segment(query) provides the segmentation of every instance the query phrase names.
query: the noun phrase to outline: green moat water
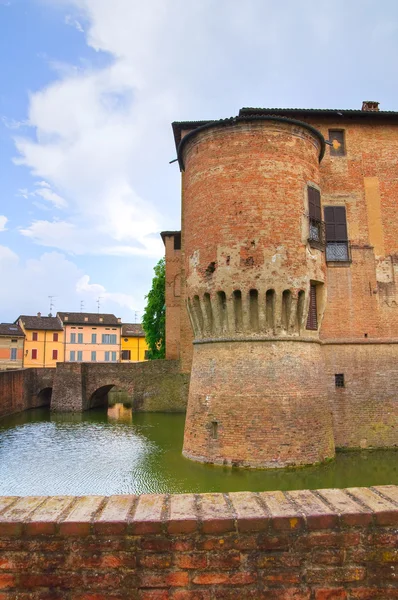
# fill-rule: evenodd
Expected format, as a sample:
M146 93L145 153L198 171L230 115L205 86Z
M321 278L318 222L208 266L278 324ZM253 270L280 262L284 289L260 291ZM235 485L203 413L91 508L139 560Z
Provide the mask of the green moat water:
M121 404L108 409L97 409L79 415L55 414L46 409L36 409L0 420L0 495L79 495L98 494L102 495L121 494L248 491L282 490L398 484L398 450L365 451L338 453L335 460L320 466L295 469L270 471L233 469L200 464L184 459L181 454L185 416L178 414L141 413L135 415Z

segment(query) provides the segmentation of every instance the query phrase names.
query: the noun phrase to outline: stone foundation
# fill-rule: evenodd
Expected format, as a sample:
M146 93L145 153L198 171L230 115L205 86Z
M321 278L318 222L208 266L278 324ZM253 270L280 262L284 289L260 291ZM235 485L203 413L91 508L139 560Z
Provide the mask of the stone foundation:
M268 467L278 467L316 463L334 457L334 446L332 409L328 401L321 345L316 341L291 339L271 340L222 341L195 344L184 440L184 455L198 461L239 466Z

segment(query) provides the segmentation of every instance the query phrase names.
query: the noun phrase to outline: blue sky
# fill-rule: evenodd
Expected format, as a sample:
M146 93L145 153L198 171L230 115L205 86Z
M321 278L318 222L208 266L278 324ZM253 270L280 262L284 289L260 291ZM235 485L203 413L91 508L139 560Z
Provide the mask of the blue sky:
M398 2L382 0L376 5L369 0L287 0L278 3L267 0L203 0L194 3L183 0L48 0L0 0L0 321L12 321L21 313L49 312L49 295L55 296L55 310L80 310L81 300L86 311L97 311L97 298L101 298L101 311L113 312L127 321L134 321L134 311L143 311L155 264L164 253L159 231L180 228L180 177L177 165L168 163L176 156L170 124L173 120L219 118L235 115L241 106L286 107L360 108L362 100L378 100L383 110L397 110Z

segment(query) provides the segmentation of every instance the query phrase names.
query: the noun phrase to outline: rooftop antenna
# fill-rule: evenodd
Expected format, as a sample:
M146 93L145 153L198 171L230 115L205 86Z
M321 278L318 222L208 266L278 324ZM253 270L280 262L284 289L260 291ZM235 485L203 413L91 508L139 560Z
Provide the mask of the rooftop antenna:
M97 302L98 309L98 313L100 313L100 309L101 299L103 299L103 297L98 297Z
M137 319L138 317L139 311L134 311L134 321L135 325L137 323Z
M57 297L58 296L53 295L49 295L48 297L50 301L50 311L49 316L52 316L52 312L54 307L55 307L55 304L53 299Z
M82 313L84 309L84 302L82 299L80 302L80 312Z

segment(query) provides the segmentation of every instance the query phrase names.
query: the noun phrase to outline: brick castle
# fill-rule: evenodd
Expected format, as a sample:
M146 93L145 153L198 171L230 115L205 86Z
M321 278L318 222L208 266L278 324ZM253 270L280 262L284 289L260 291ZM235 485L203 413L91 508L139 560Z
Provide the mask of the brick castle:
M316 463L333 457L336 449L398 446L398 112L380 111L376 102L364 102L361 110L265 109L242 108L237 117L223 120L179 122L172 124L182 176L182 231L162 232L166 250L166 337L167 359L180 359L182 372L191 374L183 453L194 460L239 466L276 467Z

